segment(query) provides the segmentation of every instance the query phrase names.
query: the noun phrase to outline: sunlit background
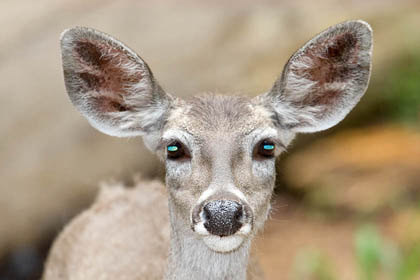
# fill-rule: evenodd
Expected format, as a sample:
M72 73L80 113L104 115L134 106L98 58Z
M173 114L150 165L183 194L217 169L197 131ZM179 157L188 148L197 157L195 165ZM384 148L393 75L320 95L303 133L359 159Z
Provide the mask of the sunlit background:
M314 135L301 135L278 163L277 190L273 214L256 246L267 279L327 279L400 280L419 279L420 261L420 2L406 0L250 1L215 1L49 0L28 1L2 0L0 6L0 280L38 279L51 241L67 221L92 201L100 181L114 179L130 182L133 175L140 172L145 177L162 177L163 167L144 147L140 139L118 139L103 135L92 128L71 105L64 88L60 59L59 36L64 29L78 25L93 27L113 35L138 52L148 62L160 84L168 91L180 97L211 91L223 94L255 95L269 90L290 55L307 40L329 26L350 19L362 19L370 23L374 31L373 71L370 86L365 96L344 122L334 129Z

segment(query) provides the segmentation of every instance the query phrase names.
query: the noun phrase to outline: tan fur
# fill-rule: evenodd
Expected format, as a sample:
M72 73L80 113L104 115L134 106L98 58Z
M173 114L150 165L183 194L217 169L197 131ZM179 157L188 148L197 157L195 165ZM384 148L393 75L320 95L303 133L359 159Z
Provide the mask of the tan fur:
M298 132L312 132L326 129L338 123L356 104L365 92L369 78L372 41L370 26L362 21L348 21L330 28L318 35L294 54L286 65L284 72L271 91L255 98L209 95L183 100L167 94L159 87L146 63L125 45L106 34L90 29L76 28L66 31L62 37L63 68L67 91L74 105L96 128L108 134L122 137L142 135L147 146L165 162L167 198L164 194L162 184L156 182L140 183L133 189L125 189L121 186L104 189L94 205L70 224L61 235L52 250L45 272L45 280L114 279L165 279L169 280L206 279L244 280L262 278L251 249L253 237L262 229L269 214L275 179L275 157L280 155ZM273 147L268 155L261 152L267 142ZM174 156L168 148L175 145L178 156ZM206 208L211 202L215 202L213 210Z
M54 244L47 262L43 279L59 280L63 279L81 280L92 279L118 279L122 280L135 279L163 279L169 243L169 228L167 200L163 183L156 181L144 182L144 181L129 189L117 184L102 187L101 191L93 205L78 216L68 225L67 225Z
M128 188L120 184L107 184L102 187L94 204L88 209L82 212L67 225L54 243L47 261L43 277L44 280L82 280L91 279L148 280L163 279L166 267L167 255L169 248L169 228L167 198L164 185L157 181L138 181L134 187ZM263 273L252 250L247 271L247 279L254 280L263 280Z

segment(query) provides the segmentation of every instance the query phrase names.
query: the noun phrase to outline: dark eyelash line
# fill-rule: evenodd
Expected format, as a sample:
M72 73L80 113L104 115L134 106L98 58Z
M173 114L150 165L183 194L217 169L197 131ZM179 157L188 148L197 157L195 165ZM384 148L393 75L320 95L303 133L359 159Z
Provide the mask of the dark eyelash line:
M286 146L278 139L265 138L261 140L253 147L252 152L253 157L258 159L271 158L275 157L277 153L276 152L280 147L281 151L286 151ZM185 159L186 158L190 158L190 152L182 142L177 139L164 139L158 144L158 149L165 147L165 152L168 159L175 160ZM273 146L274 147L265 150L264 146L269 146L269 147ZM177 148L172 148L173 150L168 149L172 146L174 146Z
M183 143L177 140L169 142L166 147L166 151L167 159L172 160L180 160L190 158L190 154L188 150Z
M272 140L268 138L269 139L263 139L258 142L253 148L252 154L255 159L270 159L275 157L276 145L275 141ZM268 147L268 149L265 148Z

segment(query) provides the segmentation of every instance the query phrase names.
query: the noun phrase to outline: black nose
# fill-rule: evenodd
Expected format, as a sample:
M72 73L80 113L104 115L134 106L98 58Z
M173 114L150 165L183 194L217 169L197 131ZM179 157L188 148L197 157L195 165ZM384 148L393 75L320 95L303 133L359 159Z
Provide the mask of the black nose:
M242 205L237 202L229 200L216 200L208 202L203 208L204 224L205 227L211 234L221 236L227 236L231 235L235 233L240 229L242 225L243 215L243 209Z

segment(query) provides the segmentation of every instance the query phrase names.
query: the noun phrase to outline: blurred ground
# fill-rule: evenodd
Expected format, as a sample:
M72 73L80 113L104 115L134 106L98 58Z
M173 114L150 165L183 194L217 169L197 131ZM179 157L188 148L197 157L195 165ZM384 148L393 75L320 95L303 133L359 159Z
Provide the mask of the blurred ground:
M279 198L292 197L287 203L293 210L283 211L281 206L258 244L269 279L288 279L292 274L292 265L300 249L313 246L324 248L337 263L342 279L355 279L352 249L352 234L361 216L371 215L375 221L392 212L380 225L391 236L402 236L406 233L393 229L414 215L409 206L418 201L419 183L419 113L416 77L420 77L419 64L413 64L420 56L420 2L405 0L342 1L338 0L316 1L217 1L209 2L187 1L100 1L62 0L18 1L4 0L0 2L0 23L3 27L0 42L0 212L0 260L5 259L0 268L9 262L24 263L39 248L45 251L49 239L67 220L90 202L100 180L111 178L130 180L132 173L140 172L149 177L162 176L162 167L137 139L115 139L96 132L72 107L65 93L60 64L59 34L66 28L78 25L93 27L111 34L125 42L145 59L164 88L180 97L208 91L255 95L269 89L289 56L301 45L315 34L329 26L348 19L364 19L372 25L374 32L374 61L371 87L359 106L339 128L318 135L301 137L279 165ZM401 77L393 84L389 74L398 67ZM338 222L324 212L347 215ZM399 121L399 117L410 116L411 125ZM318 209L314 219L311 209Z

